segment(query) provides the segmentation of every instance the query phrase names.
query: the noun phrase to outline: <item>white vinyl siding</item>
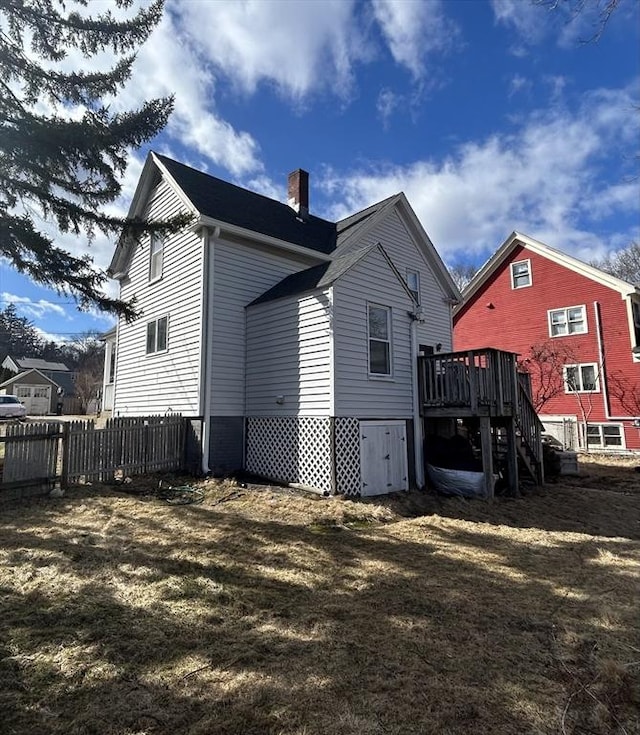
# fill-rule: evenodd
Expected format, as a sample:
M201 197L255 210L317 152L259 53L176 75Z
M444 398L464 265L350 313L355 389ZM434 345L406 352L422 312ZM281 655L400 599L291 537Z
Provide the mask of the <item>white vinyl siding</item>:
M329 416L331 406L331 305L329 291L294 298L280 299L251 307L247 311L246 412L248 416Z
M548 314L549 326L549 333L551 337L566 336L576 334L582 334L587 332L587 324L586 309L584 305L557 309L549 310Z
M513 289L517 289L527 287L532 285L531 268L531 263L529 259L526 260L515 262L511 264L511 280Z
M121 320L118 331L118 351L114 403L114 415L141 415L166 412L170 410L195 415L199 413L199 396L202 290L202 241L199 235L186 229L179 233L165 237L163 252L163 278L153 283L149 283L150 253L150 239L144 240L133 255L128 274L121 287L122 299L135 297L140 316L130 324ZM146 214L152 219L168 218L182 210L180 200L164 181L152 193ZM146 355L147 324L169 315L171 344L169 350Z
M245 338L246 306L289 274L305 269L317 263L317 261L305 260L292 255L282 255L261 246L220 241L215 243L213 259L213 307L212 311L213 331L212 360L212 414L219 416L245 416L245 369L246 351Z
M334 284L334 316L335 412L337 416L357 416L363 418L410 418L412 414L412 362L417 357L411 354L411 320L408 313L414 309L414 304L379 250L373 250ZM401 275L412 269L420 274L421 303L428 320L416 325L416 344L432 345L441 344L444 352L452 350L451 308L444 300L445 295L424 256L415 244L398 213L394 211L373 230L362 244L381 243ZM371 380L368 371L368 350L367 305L378 294L384 294L385 305L391 307L393 344L392 357L393 380Z

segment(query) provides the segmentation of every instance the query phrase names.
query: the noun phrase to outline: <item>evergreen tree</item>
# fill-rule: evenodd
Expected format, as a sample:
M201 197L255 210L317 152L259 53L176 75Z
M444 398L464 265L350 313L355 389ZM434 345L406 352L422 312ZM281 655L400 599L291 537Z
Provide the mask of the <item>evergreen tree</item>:
M28 357L40 357L43 347L43 342L34 325L25 317L18 316L15 305L10 304L0 312L0 363L8 354L15 358Z
M86 237L89 244L97 231L126 237L138 237L143 231L175 229L183 223L178 219L150 226L105 214L103 207L117 198L121 190L119 178L126 168L127 152L154 137L165 125L173 105L173 98L152 99L136 109L115 114L103 100L122 88L130 76L136 48L145 41L160 19L164 0L157 0L121 21L110 11L91 14L92 6L87 0L0 0L0 252L19 270L40 283L74 297L81 309L92 306L130 318L135 315L132 306L104 295L105 272L96 269L90 256L76 257L56 243L37 221L38 216L56 225L58 231ZM81 50L88 64L103 51L112 51L120 59L107 71L68 70L68 52L72 49ZM114 6L128 8L133 0L114 0Z

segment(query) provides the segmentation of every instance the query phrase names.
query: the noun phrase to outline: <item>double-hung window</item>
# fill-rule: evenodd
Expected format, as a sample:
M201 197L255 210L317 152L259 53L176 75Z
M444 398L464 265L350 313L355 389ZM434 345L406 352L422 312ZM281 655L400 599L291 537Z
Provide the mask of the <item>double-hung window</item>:
M151 234L150 252L149 280L152 281L156 280L162 277L163 270L164 238L157 233Z
M411 270L407 270L407 285L416 303L420 305L420 285L419 272Z
M577 306L552 310L548 311L549 331L551 337L563 336L586 333L587 331L586 311L585 306Z
M624 448L622 426L618 424L587 424L587 443L588 447L614 448Z
M391 376L391 309L385 306L368 304L368 338L369 374L375 376Z
M512 288L515 289L531 286L532 284L531 269L531 263L529 259L521 261L515 262L511 264L511 270Z
M569 393L584 392L599 392L599 386L597 370L597 366L594 362L587 364L568 365L564 366L564 374L565 392Z
M167 345L168 317L165 316L147 323L146 342L146 353L151 354L159 352L166 351Z

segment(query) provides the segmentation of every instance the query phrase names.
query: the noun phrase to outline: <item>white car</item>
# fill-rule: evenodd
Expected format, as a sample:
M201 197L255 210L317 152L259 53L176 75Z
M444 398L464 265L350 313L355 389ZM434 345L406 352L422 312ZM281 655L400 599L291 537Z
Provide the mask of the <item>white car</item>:
M21 419L25 417L27 412L25 407L16 396L10 395L0 395L0 419L9 418L17 418Z

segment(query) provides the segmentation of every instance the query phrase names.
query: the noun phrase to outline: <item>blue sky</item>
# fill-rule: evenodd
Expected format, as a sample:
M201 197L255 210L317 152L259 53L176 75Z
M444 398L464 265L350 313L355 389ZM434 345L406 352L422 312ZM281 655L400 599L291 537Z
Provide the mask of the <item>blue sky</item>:
M163 21L139 53L133 77L125 90L111 102L115 109L133 106L143 98L175 93L175 111L165 131L146 148L133 152L116 210L127 210L145 155L151 148L225 179L285 201L287 172L299 167L309 170L311 210L322 217L339 218L403 189L446 263L482 263L515 228L587 261L640 239L640 2L623 0L598 39L585 44L597 32L597 12L605 0L587 2L587 10L572 19L570 0L555 11L523 0L312 0L300 1L240 0L167 0ZM0 264L0 298L4 305L11 302L45 334L63 339L88 329L107 330L114 322L108 316L78 313L70 299L34 285L4 264ZM98 267L106 268L115 245L100 236L88 250L86 240L63 237L60 242L75 253L91 252ZM63 64L87 66L86 61L72 54ZM104 0L93 0L88 9L110 4Z

